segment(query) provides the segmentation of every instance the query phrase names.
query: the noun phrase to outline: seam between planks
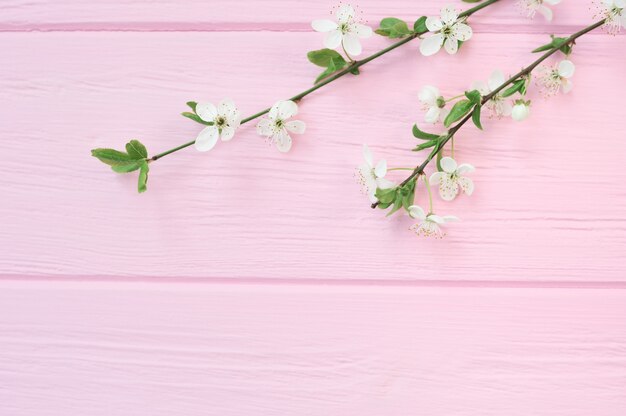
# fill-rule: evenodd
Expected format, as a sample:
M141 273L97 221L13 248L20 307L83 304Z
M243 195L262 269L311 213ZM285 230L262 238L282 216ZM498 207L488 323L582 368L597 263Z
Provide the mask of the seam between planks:
M170 283L232 285L250 286L254 285L275 286L326 286L349 287L361 286L368 287L382 287L467 288L503 289L508 288L531 289L607 289L626 290L626 281L553 281L549 280L531 281L507 280L498 281L494 280L473 280L463 281L441 280L396 280L374 279L330 279L308 278L237 278L183 277L179 278L167 277L80 276L50 276L40 275L34 276L0 275L0 282L44 282L109 283Z

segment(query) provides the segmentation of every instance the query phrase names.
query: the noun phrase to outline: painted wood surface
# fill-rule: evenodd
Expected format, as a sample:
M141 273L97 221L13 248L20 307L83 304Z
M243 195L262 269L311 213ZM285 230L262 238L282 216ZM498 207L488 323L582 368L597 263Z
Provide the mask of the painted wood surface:
M232 97L248 115L309 87L318 72L305 58L305 51L321 47L321 36L309 30L309 20L327 15L331 2L280 0L246 1L100 0L2 0L0 7L0 416L79 415L295 415L620 416L626 413L626 259L626 184L623 109L626 37L594 33L578 41L573 93L546 101L534 96L533 115L524 124L487 119L485 133L465 128L457 142L458 159L477 165L475 195L449 204L438 202L441 212L461 216L444 241L422 241L407 230L411 221L371 211L352 177L364 142L393 166L413 165L424 157L408 151L415 143L409 128L421 115L416 93L428 83L453 96L498 67L510 74L534 58L529 51L546 40L549 33L568 34L592 21L588 3L569 1L557 7L554 24L525 20L507 0L471 19L476 34L457 56L420 57L414 42L363 68L362 76L345 78L303 100L300 111L309 128L288 155L279 154L255 135L253 125L243 127L235 139L204 155L188 150L154 164L147 194L135 194L135 178L117 176L89 157L89 148L122 145L128 138L141 138L153 154L193 138L200 128L179 116L186 101ZM446 1L359 1L370 24L390 14L408 19L437 11ZM383 38L365 42L366 54L388 45Z
M585 289L433 288L336 285L251 285L175 283L35 283L1 282L0 287L0 381L0 404L4 415L189 415L380 415L511 415L622 416L626 411L626 291Z

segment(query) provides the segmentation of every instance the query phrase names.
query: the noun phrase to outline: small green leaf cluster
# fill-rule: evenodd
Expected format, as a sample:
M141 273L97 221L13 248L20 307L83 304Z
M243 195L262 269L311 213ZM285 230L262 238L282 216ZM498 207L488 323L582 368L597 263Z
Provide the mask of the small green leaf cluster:
M525 95L527 90L528 78L521 78L514 81L512 85L503 91L501 95L504 97L509 97L516 93L520 93L521 95Z
M379 28L375 30L375 33L391 39L397 39L404 38L408 36L419 35L428 32L425 22L426 22L426 16L422 16L415 21L413 25L413 29L411 30L406 22L400 19L393 17L388 17L381 20Z
M377 207L381 209L385 209L392 207L387 216L391 215L403 208L408 212L408 208L414 204L416 185L416 178L414 178L404 185L386 189L377 188L375 195L379 202Z
M342 70L352 64L347 62L342 55L335 51L327 48L319 50L311 51L306 54L309 61L318 66L325 68L325 70L316 78L315 83L316 84L336 72ZM350 72L355 75L359 74L358 68L354 67Z
M412 130L414 137L425 141L412 150L415 151L420 151L429 148L434 147L439 144L439 142L445 139L448 135L441 135L429 133L420 130L418 126L414 125Z
M551 42L548 43L537 48L532 51L534 53L544 52L553 49L557 48L568 57L572 52L572 45L566 42L568 38L558 37L551 35Z
M214 124L211 122L207 122L203 120L197 115L196 110L197 102L191 101L186 103L190 108L193 112L185 112L181 113L181 115L190 119L198 123L209 126Z
M449 127L455 122L463 118L472 110L472 122L480 129L482 129L482 125L480 120L482 105L482 96L478 90L465 91L466 99L456 102L444 120L444 126Z
M119 173L127 173L139 170L138 189L139 194L147 190L147 184L149 168L148 154L145 146L137 140L132 140L125 145L126 152L107 148L102 148L92 149L92 156L97 158L102 162L110 166L113 171Z

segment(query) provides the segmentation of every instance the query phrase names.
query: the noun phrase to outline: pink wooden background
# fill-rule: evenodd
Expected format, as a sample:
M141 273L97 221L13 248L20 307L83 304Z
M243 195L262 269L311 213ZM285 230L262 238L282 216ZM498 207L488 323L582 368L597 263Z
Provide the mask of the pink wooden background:
M573 59L577 66L573 93L546 101L536 98L531 118L524 123L487 121L485 134L465 128L457 141L458 160L475 164L476 194L438 207L461 218L444 241L422 241L407 230L410 220L370 210L352 177L364 142L395 166L418 163L409 126L421 116L416 94L424 84L438 85L446 95L455 94L498 67L510 74L531 60L530 50L546 41L548 33L568 34L592 22L587 1L566 1L556 7L554 23L526 20L505 0L471 19L476 34L457 56L420 57L414 42L363 68L362 76L344 79L302 100L301 117L309 126L288 155L279 154L256 136L252 125L243 126L235 139L203 154L188 150L153 164L148 194L136 195L134 177L116 176L89 156L91 147L120 146L129 138L139 137L153 154L193 138L200 127L178 115L188 100L234 98L246 116L307 88L320 70L306 61L305 52L321 47L321 36L308 28L311 19L325 17L333 4L327 1L75 0L1 0L0 15L0 415L445 415L528 415L623 416L626 412L626 155L624 116L626 37L596 32L579 40ZM438 11L444 1L359 1L371 25L389 14L408 19ZM375 37L363 44L368 54L389 43Z

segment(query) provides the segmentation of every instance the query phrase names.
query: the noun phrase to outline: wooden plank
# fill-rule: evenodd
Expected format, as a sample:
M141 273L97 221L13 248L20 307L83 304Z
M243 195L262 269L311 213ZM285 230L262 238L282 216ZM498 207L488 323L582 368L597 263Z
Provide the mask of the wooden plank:
M87 4L82 0L4 0L0 6L0 31L62 30L144 30L151 31L174 30L214 31L219 30L249 30L310 31L310 21L325 17L338 2L332 1L298 2L296 7L292 0L227 1L186 0L183 4L175 0L101 0ZM572 26L586 25L591 20L593 12L586 5L563 4L555 7L555 19L550 25L539 15L533 22L522 15L512 0L504 0L499 4L491 6L471 20L479 30L509 33L512 31L550 33L555 30L570 30ZM392 2L382 2L375 0L359 0L356 4L369 24L376 25L382 18L392 16L411 21L422 15L436 15L442 7L452 2L442 1L416 2L412 0L396 0ZM464 3L453 2L461 11L472 6Z
M363 286L101 283L25 283L0 281L0 383L0 408L5 415L44 416L76 414L103 415L271 415L439 414L446 415L525 416L529 414L583 416L622 416L626 410L626 290L438 288Z
M140 137L154 153L194 138L200 127L178 115L187 100L233 98L247 115L308 87L318 71L299 52L318 46L319 37L306 33L7 33L0 35L0 99L5 108L0 113L0 183L3 189L0 270L3 276L95 276L288 278L401 280L624 281L626 261L622 253L626 240L626 171L620 168L626 152L622 122L623 77L626 60L615 52L626 47L625 36L592 35L579 41L574 58L577 68L573 93L546 101L534 95L533 116L525 123L487 121L484 134L469 126L457 138L457 159L477 165L475 194L450 204L436 201L440 214L457 214L464 222L451 226L445 242L422 241L407 230L412 222L407 218L384 218L383 212L372 212L354 181L354 167L361 162L361 145L366 142L392 166L413 166L425 156L408 151L415 143L409 129L421 113L416 97L423 84L437 84L448 97L468 87L472 80L486 78L495 66L513 72L533 57L527 51L544 40L542 36L480 34L457 57L439 56L427 61L410 45L364 68L362 76L343 79L303 100L300 117L309 124L289 155L280 154L255 135L253 126L243 126L235 139L203 155L191 149L153 164L148 194L135 194L135 176L117 176L88 156L91 147L120 146L129 138ZM384 40L371 41L370 48L382 47ZM422 188L417 202L427 203Z

